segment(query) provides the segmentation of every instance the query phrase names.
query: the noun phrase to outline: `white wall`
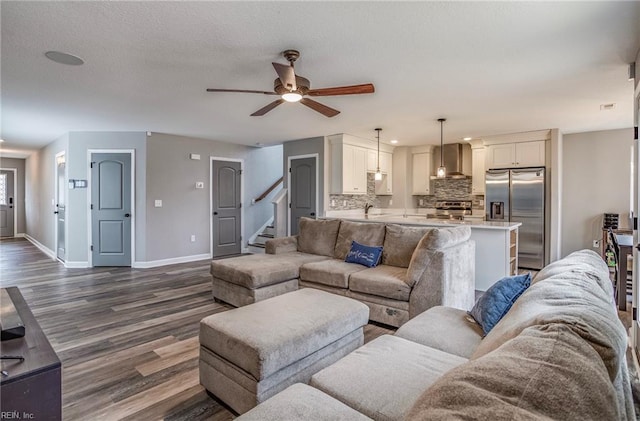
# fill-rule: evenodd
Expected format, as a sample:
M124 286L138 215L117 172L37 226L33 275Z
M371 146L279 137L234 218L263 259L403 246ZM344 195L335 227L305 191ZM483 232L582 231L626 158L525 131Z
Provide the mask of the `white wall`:
M630 177L631 148L633 141L633 129L614 130L563 135L562 162L563 172L562 189L561 258L578 249L592 248L592 241L602 237L603 213L620 213L620 227L628 227L630 204L631 175Z

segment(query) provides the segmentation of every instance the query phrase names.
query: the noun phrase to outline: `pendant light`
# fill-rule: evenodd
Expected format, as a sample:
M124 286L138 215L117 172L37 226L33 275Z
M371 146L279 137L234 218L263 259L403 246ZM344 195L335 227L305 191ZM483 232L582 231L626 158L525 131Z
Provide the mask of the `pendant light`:
M377 134L377 167L374 178L377 182L378 181L382 180L382 174L380 170L380 134L381 128L376 128Z
M436 175L437 178L445 178L446 176L446 167L444 166L443 159L443 123L447 120L444 118L440 118L439 117L438 122L440 122L441 128L441 137L440 162L440 166L437 168Z

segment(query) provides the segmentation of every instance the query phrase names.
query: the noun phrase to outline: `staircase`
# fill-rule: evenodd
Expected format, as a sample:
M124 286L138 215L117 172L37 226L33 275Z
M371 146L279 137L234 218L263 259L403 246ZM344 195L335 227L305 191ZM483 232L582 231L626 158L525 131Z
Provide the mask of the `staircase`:
M262 233L256 236L253 242L248 244L248 248L251 253L260 253L265 254L265 245L266 241L275 237L275 230L274 226L270 225L265 228Z

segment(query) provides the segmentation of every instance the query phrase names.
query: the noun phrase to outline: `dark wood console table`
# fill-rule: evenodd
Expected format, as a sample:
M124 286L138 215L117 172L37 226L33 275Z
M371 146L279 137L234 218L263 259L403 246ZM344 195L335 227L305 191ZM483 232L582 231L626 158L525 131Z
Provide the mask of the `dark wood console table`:
M1 360L2 369L6 374L0 375L0 404L3 413L13 413L16 419L51 420L62 420L61 383L61 363L17 287L11 287L6 289L25 327L25 336L0 342L0 353L3 355L20 356L24 357L24 361L16 360Z

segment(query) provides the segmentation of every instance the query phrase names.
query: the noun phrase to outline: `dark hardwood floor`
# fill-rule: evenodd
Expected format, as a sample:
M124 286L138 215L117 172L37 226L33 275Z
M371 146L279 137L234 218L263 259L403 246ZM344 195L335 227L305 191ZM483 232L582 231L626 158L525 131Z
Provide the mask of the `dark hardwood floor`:
M61 264L50 259L25 239L2 239L0 243L0 282L3 287L18 286L63 364L63 416L65 420L226 420L234 418L233 414L219 402L209 396L199 384L198 371L198 323L203 317L233 308L224 304L214 302L211 293L208 262L204 261L149 269L113 268L67 269ZM394 330L370 323L365 329L365 342Z

